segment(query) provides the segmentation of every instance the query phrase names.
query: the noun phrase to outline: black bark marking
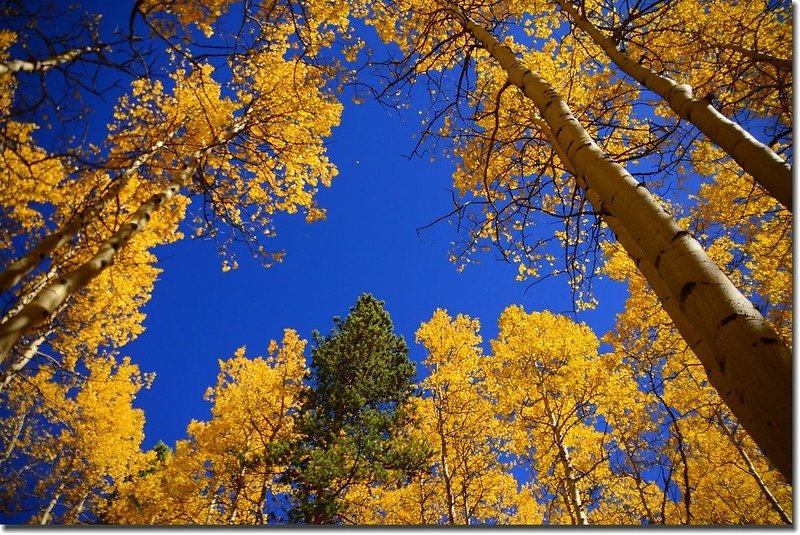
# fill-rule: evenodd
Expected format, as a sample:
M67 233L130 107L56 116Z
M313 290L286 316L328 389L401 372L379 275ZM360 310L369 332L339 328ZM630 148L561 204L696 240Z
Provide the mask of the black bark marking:
M656 270L658 270L660 265L662 255L666 252L663 250L661 250L658 254L655 260L655 266Z
M107 265L107 261L104 259L100 261L101 267L105 268Z
M45 253L39 253L39 258L42 260L46 258L46 257Z
M681 290L679 299L682 306L685 301L692 292L696 286L696 282L688 282L684 284Z
M759 340L753 343L753 346L756 347L760 345L776 345L781 343L778 339L770 337L761 337Z
M163 202L163 197L160 195L154 199L154 203L157 207L158 206Z
M66 286L68 284L68 280L65 278L61 278L59 281L59 283Z
M726 362L725 358L721 358L721 359L717 361L719 366L720 371L724 376L725 374Z
M143 217L144 217L145 221L149 221L150 219L150 215L149 213L145 213Z
M740 392L738 399L741 405L745 406L745 394L744 392Z
M675 235L674 234L671 240L673 242L685 236L689 236L690 234L688 231L682 230L678 231Z
M721 320L720 325L721 327L724 326L738 318L740 316L744 316L738 313L732 313Z

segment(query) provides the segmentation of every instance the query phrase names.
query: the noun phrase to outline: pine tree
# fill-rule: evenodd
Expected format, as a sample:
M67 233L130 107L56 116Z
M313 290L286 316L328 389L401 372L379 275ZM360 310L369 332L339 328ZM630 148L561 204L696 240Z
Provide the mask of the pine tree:
M427 456L425 447L403 435L410 413L406 404L412 391L415 366L408 358L408 347L402 336L394 335L392 322L381 301L368 294L362 294L345 319L334 317L334 330L327 336L322 336L315 330L308 390L298 418L301 437L292 455L292 464L287 477L294 486L293 508L290 514L291 521L318 524L347 523L346 494L354 484L378 484L397 478L423 464Z

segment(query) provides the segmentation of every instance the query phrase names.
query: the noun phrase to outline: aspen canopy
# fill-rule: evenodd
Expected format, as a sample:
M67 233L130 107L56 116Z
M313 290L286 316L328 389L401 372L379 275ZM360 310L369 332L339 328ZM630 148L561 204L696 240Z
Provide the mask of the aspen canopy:
M7 524L154 525L647 525L791 525L793 506L793 246L792 4L784 0L143 0L113 6L97 1L7 0L0 9L0 522Z

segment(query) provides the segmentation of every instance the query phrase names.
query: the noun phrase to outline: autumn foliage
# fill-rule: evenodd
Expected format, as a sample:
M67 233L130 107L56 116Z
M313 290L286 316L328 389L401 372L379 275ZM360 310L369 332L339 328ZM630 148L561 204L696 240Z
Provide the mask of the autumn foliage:
M715 0L612 1L572 0L279 0L272 3L181 0L138 0L132 7L127 29L102 39L100 16L38 2L7 2L0 10L0 510L5 521L44 524L200 525L267 524L515 524L628 525L791 524L793 363L792 10L787 2ZM325 145L342 118L346 89L365 86L376 100L395 112L419 103L418 87L426 87L418 151L430 147L452 161L454 237L451 258L459 271L491 250L516 267L518 281L564 276L575 305L571 316L510 304L497 319L496 337L484 340L479 319L439 308L420 321L413 347L396 331L384 303L365 293L325 336L315 331L310 344L290 327L257 358L243 348L219 363L218 381L205 392L211 417L188 423L185 439L143 450L145 415L133 401L155 379L124 354L124 346L144 332L145 306L161 272L157 254L188 234L214 243L224 272L239 267L243 251L267 268L281 262L285 253L269 246L280 219L300 215L309 223L326 219L317 192L334 185L338 170ZM599 305L591 285L597 276L611 279L628 295L611 331L594 333L579 312ZM88 101L107 94L117 94L105 126L91 123Z

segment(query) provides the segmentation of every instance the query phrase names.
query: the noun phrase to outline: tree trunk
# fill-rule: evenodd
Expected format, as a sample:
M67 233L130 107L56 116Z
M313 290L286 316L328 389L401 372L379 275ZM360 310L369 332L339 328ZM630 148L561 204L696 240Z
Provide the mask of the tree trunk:
M792 172L789 164L767 146L761 143L740 126L719 113L710 103L693 95L689 84L680 84L651 70L628 56L571 5L569 0L555 0L564 12L569 14L576 26L587 33L595 44L604 50L608 57L625 73L664 99L678 116L694 125L732 158L779 202L790 211L792 210Z
M686 341L690 346L703 347L698 353L711 382L741 423L789 482L792 469L792 371L791 354L779 337L756 309L734 286L706 254L697 241L678 225L650 193L619 165L613 162L591 139L560 96L546 81L519 62L511 50L461 12L452 11L467 31L482 45L507 73L510 82L520 88L534 103L580 178L585 182L587 196L591 190L600 204L594 207L602 214L616 235L627 235L641 255L642 272L653 287L659 286L665 293L662 303L683 335L696 335Z
M131 239L145 228L152 214L161 206L165 204L184 186L189 183L190 178L199 167L201 159L219 144L229 141L244 128L244 122L238 122L224 138L194 152L176 178L162 191L154 195L140 206L127 222L118 229L111 237L101 244L93 258L72 271L59 278L43 290L27 305L19 312L0 325L0 365L7 358L17 341L33 330L36 325L46 318L73 293L83 288L107 268L114 260L117 252L124 247Z
M564 470L569 503L574 514L574 520L577 525L589 525L588 515L585 507L583 503L578 485L578 474L571 461L570 455L565 442L565 438L562 433L556 417L550 406L547 396L545 395L543 399L554 441L558 450L558 458L561 463Z
M38 521L38 525L48 525L51 521L51 515L54 508L57 504L65 485L62 483L49 502L46 508L42 513L42 515Z
M448 524L455 525L455 500L452 487L452 477L450 473L447 458L447 444L444 432L444 422L443 424L441 409L437 406L437 424L441 450L440 453L440 460L442 464L442 473L445 485L445 497L447 502L448 514Z
M24 60L11 60L0 62L0 75L8 73L15 74L21 72L45 72L54 67L74 61L82 55L94 52L98 52L106 46L99 44L97 45L71 49L64 52L43 60L26 61Z
M0 374L0 392L4 391L6 387L10 384L37 354L39 349L46 339L54 331L51 329L40 335L30 343L28 347L16 361L10 366L8 370Z
M165 140L161 140L144 153L139 155L123 173L113 181L100 198L90 204L68 222L46 237L34 248L10 264L0 275L0 294L12 288L57 249L72 239L76 234L93 220L115 199L131 178L152 155L165 144ZM168 135L167 140L174 136L174 132Z
M768 487L740 442L736 438L734 434L725 423L720 414L717 414L716 422L722 429L725 434L730 440L745 463L749 472L754 479L765 498L780 517L785 524L792 525L792 519L782 507L774 495Z
M13 435L6 446L5 450L0 458L0 465L6 462L11 456L18 442L24 428L26 418L28 413L24 413L20 416L18 416L18 422Z

